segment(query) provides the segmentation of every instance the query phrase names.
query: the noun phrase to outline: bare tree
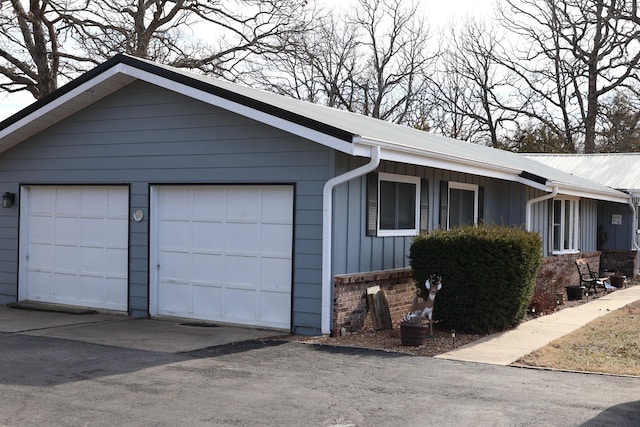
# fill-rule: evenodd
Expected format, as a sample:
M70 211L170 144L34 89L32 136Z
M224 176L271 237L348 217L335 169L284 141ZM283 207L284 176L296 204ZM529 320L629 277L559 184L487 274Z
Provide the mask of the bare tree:
M567 149L577 151L576 135L584 135L583 149L588 153L594 152L599 100L606 94L616 88L625 86L637 78L637 70L640 59L640 26L633 22L635 15L635 1L615 0L505 0L506 8L502 9L501 16L506 27L524 40L520 48L514 48L502 56L501 61L522 78L521 93L535 101L525 112L556 132L564 134Z
M522 105L508 105L512 101L509 97L513 84L510 70L495 61L496 51L501 42L501 37L497 28L491 27L485 22L469 19L460 27L452 26L443 51L438 62L438 71L432 78L429 94L431 101L436 103L435 111L441 112L433 129L452 137L478 142L483 142L494 147L501 147L500 138L506 124L515 122L523 108Z
M56 90L61 80L67 80L118 53L126 53L164 63L233 79L243 62L250 56L281 50L286 42L295 34L305 31L310 21L306 0L136 0L30 0L26 10L24 0L0 0L0 89L9 92L27 91L38 99Z
M363 71L364 65L358 59L358 49L360 45L357 28L351 24L324 12L315 13L315 27L311 30L300 33L289 39L286 49L273 54L260 56L253 65L251 72L242 77L249 83L256 84L269 91L300 99L333 107L350 110L355 103L354 99L356 91L354 84L354 77Z
M238 66L249 57L282 50L293 35L306 30L309 20L307 0L138 0L89 0L84 14L70 17L74 24L78 42L93 60L100 62L118 52L123 52L182 68L197 69L209 74L222 75L231 79L238 71Z
M427 70L435 55L428 53L428 38L427 25L418 13L418 3L404 7L402 0L359 0L353 23L364 30L364 36L362 44L365 49L362 57L366 65L364 73L356 77L356 84L361 95L357 111L366 115L398 123L404 123L415 107L418 96L424 88L425 81L422 77L426 74Z
M425 75L434 58L434 54L429 54L428 35L424 21L419 18L417 4L406 6L403 0L359 0L356 6L342 19L328 14L316 20L317 28L313 33L306 33L279 56L269 58L268 66L258 66L259 74L250 76L269 90L382 119L398 123L410 123L420 115L416 112L422 107L417 103L425 86Z
M66 65L66 59L73 59L74 55L65 52L61 45L66 39L69 29L57 10L57 5L45 0L30 0L28 4L20 0L2 0L0 6L0 89L10 93L28 91L34 98L39 99L54 91L58 86L59 75L67 75L72 69Z

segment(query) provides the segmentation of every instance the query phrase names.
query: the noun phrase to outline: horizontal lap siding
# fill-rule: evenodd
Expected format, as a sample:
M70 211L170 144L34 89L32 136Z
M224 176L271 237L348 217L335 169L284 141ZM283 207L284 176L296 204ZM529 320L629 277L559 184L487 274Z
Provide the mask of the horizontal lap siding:
M168 91L138 81L0 155L0 182L2 191L19 191L19 184L130 184L130 212L141 208L146 215L142 222L130 221L130 306L136 314L146 314L148 294L148 244L149 184L201 184L295 184L294 277L293 325L305 329L320 329L321 276L319 259L321 254L322 187L332 170L330 152L327 148L257 122ZM16 299L17 208L0 210L0 243L0 299L5 302Z

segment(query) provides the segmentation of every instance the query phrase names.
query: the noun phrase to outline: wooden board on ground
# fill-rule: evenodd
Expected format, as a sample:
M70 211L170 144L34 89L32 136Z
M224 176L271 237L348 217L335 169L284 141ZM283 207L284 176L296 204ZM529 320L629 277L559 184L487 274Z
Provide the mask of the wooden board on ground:
M392 329L392 324L388 302L384 293L378 285L367 289L367 304L371 315L373 330Z

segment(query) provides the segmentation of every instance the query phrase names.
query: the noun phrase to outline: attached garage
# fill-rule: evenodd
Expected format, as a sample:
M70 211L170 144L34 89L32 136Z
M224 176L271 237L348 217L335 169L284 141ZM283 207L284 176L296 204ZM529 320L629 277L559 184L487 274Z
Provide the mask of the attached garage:
M288 185L266 186L248 186L184 185L180 186L155 186L151 188L150 233L150 314L275 328L290 329L291 322L293 228L293 187Z
M23 186L21 190L19 299L122 311L127 311L128 279L128 208L129 202L127 186Z

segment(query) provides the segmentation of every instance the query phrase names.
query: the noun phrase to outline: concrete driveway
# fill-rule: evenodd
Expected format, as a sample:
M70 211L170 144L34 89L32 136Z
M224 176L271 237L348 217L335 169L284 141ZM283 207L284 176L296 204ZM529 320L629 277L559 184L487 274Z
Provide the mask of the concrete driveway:
M104 345L151 351L175 353L255 339L287 334L279 331L255 329L184 320L154 320L117 315L96 313L80 314L34 310L24 310L0 306L0 332L71 340Z
M234 340L229 344L209 346L216 328L185 327L171 322L138 320L102 315L79 316L50 313L40 314L0 308L0 426L64 425L75 426L176 426L421 426L434 424L444 426L637 426L640 419L640 378L545 371L402 355L391 353L308 345L274 340ZM172 345L183 330L190 337ZM156 348L152 341L166 342Z

